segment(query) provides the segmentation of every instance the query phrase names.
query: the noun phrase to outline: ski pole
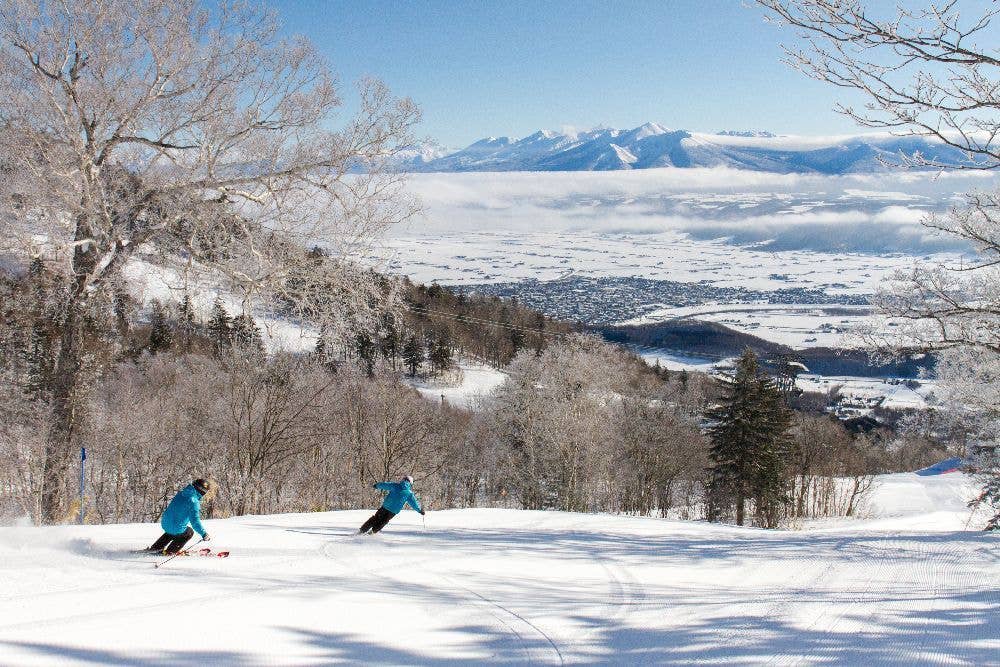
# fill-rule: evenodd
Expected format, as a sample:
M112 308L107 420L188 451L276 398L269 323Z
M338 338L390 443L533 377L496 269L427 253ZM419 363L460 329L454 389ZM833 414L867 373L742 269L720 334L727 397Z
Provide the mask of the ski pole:
M178 556L182 553L183 549L179 549L176 553L172 555L164 561L154 564L154 568L157 569L161 566L172 560ZM191 548L192 548L204 541L204 537L197 542L193 544Z

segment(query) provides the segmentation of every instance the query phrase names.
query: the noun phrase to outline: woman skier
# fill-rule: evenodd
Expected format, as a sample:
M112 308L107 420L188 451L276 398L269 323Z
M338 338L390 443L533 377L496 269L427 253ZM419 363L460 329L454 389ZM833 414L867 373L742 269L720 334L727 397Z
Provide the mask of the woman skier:
M388 492L380 508L359 529L359 534L378 533L397 514L408 504L421 515L425 515L425 511L421 508L417 499L412 491L413 478L408 475L398 482L382 482L373 484L373 488Z
M201 503L212 499L217 492L218 486L214 480L200 477L177 493L168 505L160 521L164 534L145 550L156 553L177 554L197 531L204 541L209 541L210 537L201 522Z

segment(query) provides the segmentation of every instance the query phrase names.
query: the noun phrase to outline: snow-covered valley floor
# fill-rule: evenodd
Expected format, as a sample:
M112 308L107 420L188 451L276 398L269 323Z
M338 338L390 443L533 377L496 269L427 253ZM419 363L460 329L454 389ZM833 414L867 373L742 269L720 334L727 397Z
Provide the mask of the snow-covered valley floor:
M970 516L961 504L971 489L959 473L935 476L895 475L882 478L867 520L823 522L804 530L779 532L643 518L483 509L428 512L426 530L415 512L402 513L376 538L353 537L366 511L249 517L208 522L213 548L233 550L230 559L184 557L155 570L152 560L127 553L159 534L153 525L127 525L0 529L0 664L56 664L476 664L685 664L998 664L1000 660L1000 545L996 536L964 529Z

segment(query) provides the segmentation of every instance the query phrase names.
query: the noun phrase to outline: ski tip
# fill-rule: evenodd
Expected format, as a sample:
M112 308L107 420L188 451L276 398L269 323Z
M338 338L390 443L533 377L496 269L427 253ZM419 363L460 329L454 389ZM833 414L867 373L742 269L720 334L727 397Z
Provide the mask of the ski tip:
M216 554L217 557L222 558L228 558L231 552L227 551L221 551Z

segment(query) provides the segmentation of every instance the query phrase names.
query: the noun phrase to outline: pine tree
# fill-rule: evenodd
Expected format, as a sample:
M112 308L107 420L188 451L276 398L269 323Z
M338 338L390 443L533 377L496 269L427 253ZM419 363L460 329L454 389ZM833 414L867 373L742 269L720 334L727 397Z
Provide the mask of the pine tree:
M152 309L150 319L150 330L148 346L150 353L155 354L169 350L172 343L173 337L164 307L157 299L152 302Z
M369 334L365 332L361 332L356 335L354 343L354 350L361 366L365 371L368 377L374 376L374 369L376 350L376 346Z
M383 329L379 341L379 350L384 359L389 360L394 370L396 367L400 344L400 335L392 314L387 314L383 319Z
M192 344L192 340L197 330L197 326L193 304L189 294L185 292L184 296L177 309L179 322L179 326L182 337L182 346L185 352L190 351Z
M211 316L208 323L208 333L213 343L213 346L217 354L228 348L232 342L231 320L221 302L217 297L213 304Z
M135 307L133 300L129 294L123 289L116 289L113 295L113 308L117 325L119 330L119 334L123 339L128 337L131 329L131 322Z
M410 335L405 342L402 353L402 357L410 376L414 377L417 373L425 358L424 347L416 335Z
M442 373L450 369L452 365L452 359L453 355L449 338L445 334L441 334L429 348L429 360L435 372Z
M770 378L761 372L756 355L748 348L738 362L733 379L723 381L723 398L720 404L708 412L708 416L714 423L709 430L712 442L710 451L709 520L717 520L726 509L735 507L736 524L744 525L747 502L753 501L755 515L761 526L776 527L784 500L785 434L789 425L789 416L781 395Z
M523 332L518 328L510 329L509 338L512 350L512 354L515 355L525 346L525 337Z
M262 357L266 354L261 333L253 318L244 312L232 319L230 335L233 346L243 352L258 357Z
M536 312L534 316L535 320L534 327L536 329L535 352L537 357L540 357L544 349L545 344L544 329L545 331L546 322L544 314Z
M25 361L26 373L25 393L36 400L47 401L53 378L54 358L52 331L54 320L47 311L46 305L49 301L50 282L47 278L44 264L40 258L34 257L29 265L28 274L34 298L31 310L30 336L26 346L21 347L21 353Z
M321 331L317 339L314 352L314 356L317 362L325 368L329 373L336 373L338 369L338 363L333 354L330 350L327 342L325 332Z
M25 392L35 400L46 401L51 383L51 375L53 368L53 360L50 337L42 318L35 318L32 324L29 344L24 351L24 355L27 369L27 380L25 388Z

